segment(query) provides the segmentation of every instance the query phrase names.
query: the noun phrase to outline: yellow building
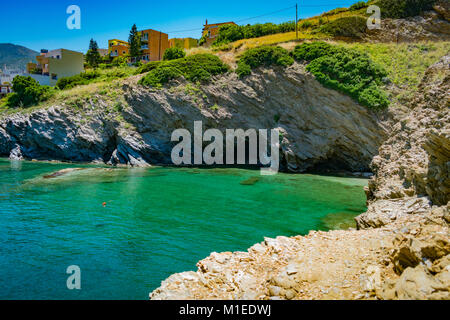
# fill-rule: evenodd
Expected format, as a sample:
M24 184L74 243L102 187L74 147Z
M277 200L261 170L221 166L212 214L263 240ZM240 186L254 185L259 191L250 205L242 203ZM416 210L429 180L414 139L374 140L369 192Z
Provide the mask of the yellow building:
M27 73L38 81L42 85L49 85L54 86L59 79L76 75L82 73L84 70L84 57L83 53L73 51L64 49L51 50L53 51L42 50L40 55L36 57L37 63L27 63Z
M173 39L169 39L169 48L177 47L180 48L188 50L189 49L193 48L198 47L198 40L193 38L171 38Z
M114 39L113 39L108 41L108 52L111 57L121 57L129 54L129 46L128 42L122 40Z
M141 38L141 61L145 63L151 61L159 61L163 59L164 52L169 48L168 34L158 31L151 29L147 29L145 30L139 31Z
M210 46L216 39L219 34L219 31L220 27L227 25L237 25L236 23L232 22L218 23L212 24L208 24L208 20L206 20L206 22L203 28L202 34L203 35L201 36L206 38L206 46Z

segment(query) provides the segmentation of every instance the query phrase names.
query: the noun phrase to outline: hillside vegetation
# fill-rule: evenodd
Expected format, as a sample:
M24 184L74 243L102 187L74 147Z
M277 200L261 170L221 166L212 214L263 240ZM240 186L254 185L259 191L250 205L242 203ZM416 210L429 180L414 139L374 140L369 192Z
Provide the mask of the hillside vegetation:
M217 42L210 48L199 47L187 51L187 56L183 58L184 52L169 52L165 61L152 62L142 65L128 66L125 61L116 60L109 63L101 63L97 69L89 69L84 73L72 77L60 79L55 88L42 87L32 82L29 90L22 90L17 86L17 94L12 94L0 101L0 113L8 113L20 110L28 111L40 106L58 103L71 104L66 101L78 100L78 94L86 98L90 94L98 94L103 97L111 87L120 86L121 81L131 76L143 74L139 81L141 85L158 89L167 84L173 79L182 78L197 85L207 82L214 76L234 71L242 78L251 74L253 69L262 66L268 67L275 66L288 67L296 61L306 64L308 69L323 85L349 95L361 104L373 109L383 109L391 102L407 102L416 91L426 69L444 55L449 53L449 42L423 42L414 44L376 43L363 43L353 41L361 38L366 30L366 9L371 4L381 5L391 17L414 15L428 9L436 1L424 0L380 0L367 2L361 1L355 3L349 8L337 8L318 16L299 21L299 37L303 43L297 42L294 23L236 26L226 26L221 28ZM352 42L335 40L351 38ZM414 4L418 4L413 11L410 6ZM22 83L30 82L22 79Z
M360 1L356 2L348 8L337 8L329 11L317 16L300 20L298 24L298 39L307 40L330 40L333 38L343 38L351 40L358 40L362 38L367 31L366 20L371 14L367 14L367 8L371 5L376 5L381 8L382 18L406 18L422 14L425 11L432 9L433 4L448 1L446 0L371 0L369 1ZM271 24L261 25L261 24L242 26L224 26L220 29L218 38L213 45L212 50L217 51L225 51L252 48L259 46L277 44L291 41L295 41L297 37L294 23L288 23L277 25ZM276 31L279 25L279 32ZM251 31L255 29L259 32Z
M229 67L222 62L219 57L211 54L198 54L183 58L151 64L152 68L145 77L140 80L139 83L146 86L159 87L173 79L184 77L186 80L194 82L206 82L214 75L222 74L228 71ZM143 66L144 71L148 69Z
M377 64L383 67L387 73L387 79L390 83L387 84L392 100L402 103L407 102L417 90L425 72L430 66L439 61L441 57L450 54L450 42L429 42L407 43L351 43L339 42L340 45L346 48L350 48L366 54Z
M324 85L348 94L365 106L376 109L386 107L386 96L393 102L407 102L416 91L426 69L449 52L450 42L418 43L414 44L374 43L317 42L313 45L306 43L298 46L294 41L295 50L286 50L280 47L264 46L246 50L241 53L236 53L238 65L235 72L242 77L250 74L255 67L276 65L284 67L291 65L294 59L302 63L309 63L307 68ZM43 106L61 103L76 106L81 105L81 101L90 101L94 95L117 106L114 98L120 96L120 84L123 79L136 74L144 74L140 84L158 89L172 79L183 77L192 82L207 82L211 76L225 73L233 70L219 58L223 54L212 55L209 50L201 49L200 54L191 54L185 58L161 62L151 62L138 68L125 66L105 69L90 70L84 74L60 80L57 87L35 92L45 93L42 97L24 101L26 103L17 103L17 97L11 95L0 101L0 113L7 114L19 111L29 112ZM320 59L316 51L331 45L351 50L346 53L334 54ZM363 70L372 70L372 65L385 71L376 72L374 77L365 73L357 74ZM364 54L357 60L350 62L349 58L355 55L355 51ZM352 72L357 77L345 84ZM345 68L356 68L346 75ZM344 59L339 64L334 63L340 58Z
M386 94L381 88L384 79L388 73L379 65L373 62L368 55L359 51L338 46L334 46L323 42L315 42L300 45L295 48L293 55L296 60L309 62L307 70L314 74L317 80L325 86L342 92L349 95L363 105L373 109L384 109L390 104Z
M286 67L294 63L294 59L292 58L287 50L280 47L266 46L262 46L254 49L250 49L243 54L239 60L238 67L235 72L241 77L251 74L251 70L256 68L262 66L268 67L272 65L277 65Z
M364 28L362 27L361 20L369 16L366 12L367 7L374 1L365 2L361 1L356 3L349 8L339 8L326 12L319 16L304 19L299 21L298 28L298 33L299 39L325 39L334 36L341 36L360 38L361 32L364 32L366 24L364 20ZM229 50L242 47L251 48L264 45L268 45L296 40L295 24L291 22L277 25L273 24L261 24L242 26L224 26L220 28L218 38L213 44L213 50Z

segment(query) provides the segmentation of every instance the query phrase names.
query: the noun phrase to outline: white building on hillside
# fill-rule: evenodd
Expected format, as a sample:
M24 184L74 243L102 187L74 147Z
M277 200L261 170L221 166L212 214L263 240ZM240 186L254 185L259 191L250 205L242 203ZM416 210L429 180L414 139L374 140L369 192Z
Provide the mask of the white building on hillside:
M5 65L1 71L0 69L0 84L12 84L12 80L13 80L15 76L22 75L24 75L26 71L15 68L9 68Z

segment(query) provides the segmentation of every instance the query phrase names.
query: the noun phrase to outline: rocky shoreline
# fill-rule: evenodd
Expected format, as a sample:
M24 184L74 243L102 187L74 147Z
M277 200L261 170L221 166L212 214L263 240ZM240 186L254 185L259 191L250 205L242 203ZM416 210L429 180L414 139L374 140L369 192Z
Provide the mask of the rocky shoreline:
M411 103L410 112L394 126L390 136L380 148L380 153L372 161L372 168L375 174L366 191L369 203L368 211L356 219L358 230L323 232L312 232L304 237L266 239L245 252L214 253L197 264L198 272L187 272L173 275L163 282L161 286L150 294L150 299L387 299L450 299L450 114L450 57L446 56L438 63L428 69L416 97Z
M448 55L428 70L407 112L392 109L382 113L375 113L359 105L347 96L321 86L298 62L286 69L260 69L244 80L233 74L217 77L210 84L198 87L183 81L175 82L163 90L150 90L137 85L140 76L129 78L115 88L116 105L95 93L82 101L69 101L28 113L19 113L0 119L0 156L8 156L13 159L47 159L77 162L92 162L112 165L145 166L170 163L171 133L178 128L192 129L193 122L201 120L205 129L248 128L279 128L283 136L281 147L283 169L292 172L303 172L313 170L347 170L351 172L374 172L367 191L369 210L357 219L358 230L322 232L312 232L306 237L268 239L244 252L214 254L198 263L198 271L173 275L149 296L154 299L450 299L449 183L450 136L449 99L450 63Z

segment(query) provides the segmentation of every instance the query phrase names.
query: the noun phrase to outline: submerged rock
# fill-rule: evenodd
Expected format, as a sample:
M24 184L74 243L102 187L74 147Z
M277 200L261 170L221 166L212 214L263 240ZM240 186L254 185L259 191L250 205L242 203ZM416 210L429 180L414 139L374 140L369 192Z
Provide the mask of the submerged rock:
M44 175L43 178L46 179L50 179L62 176L69 173L82 170L86 170L86 168L66 168L68 169L63 169L56 172L50 173L52 174Z
M257 183L260 179L259 177L253 177L249 178L240 182L241 185L253 185Z
M324 226L327 230L346 230L352 228L356 228L355 215L354 213L342 212L338 212L340 213L333 213L329 214L322 218L321 217L321 221Z

